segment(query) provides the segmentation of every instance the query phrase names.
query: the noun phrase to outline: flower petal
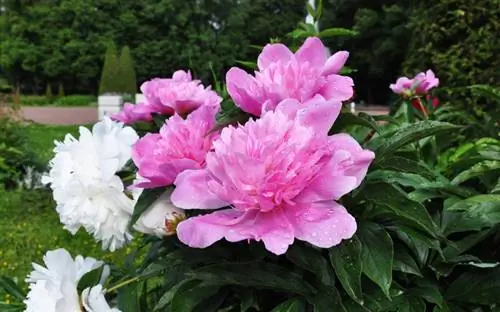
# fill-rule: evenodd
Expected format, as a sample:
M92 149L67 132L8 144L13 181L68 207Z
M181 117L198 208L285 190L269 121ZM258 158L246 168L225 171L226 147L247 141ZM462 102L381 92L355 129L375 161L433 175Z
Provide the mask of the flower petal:
M326 48L318 37L309 37L303 44L295 54L297 60L302 63L308 62L311 66L316 67L322 68L324 66L327 59Z
M300 209L302 213L296 214L296 211L289 214L290 218L294 228L296 238L310 243L321 248L329 248L338 244L344 239L348 239L352 237L356 231L357 227L355 219L348 213L344 207L332 201L333 202L316 203L308 206L298 207L294 207L294 210Z
M239 68L233 67L227 72L226 77L227 90L230 96L234 101L236 105L246 112L247 112L256 116L260 116L262 104L265 102L260 100L262 92L255 79L255 78Z
M352 78L346 76L336 75L327 76L327 82L322 88L320 93L324 97L329 100L344 101L348 100L353 97L354 93L354 88L353 90L354 83Z
M305 107L300 110L297 114L297 117L300 123L300 124L314 128L317 133L327 133L340 113L342 108L342 104L340 101L334 100L325 101L325 99L319 95L308 101L303 104Z
M278 209L268 212L251 211L247 212L240 212L234 209L215 211L210 214L190 218L180 223L177 228L178 237L184 243L191 247L204 248L223 238L231 242L240 241L250 239L258 241L262 240L267 250L279 255L284 254L288 248L294 241L293 233L293 229L281 209Z
M185 170L178 175L174 183L176 187L171 196L172 203L176 206L183 209L214 209L223 207L228 205L227 203L222 201L214 194L209 190L208 185L209 175L208 171L204 169L198 170Z
M345 64L349 56L349 52L345 51L338 51L333 55L329 57L323 69L323 70L322 74L325 75L338 74Z
M282 44L278 43L276 44L267 44L263 49L261 53L258 57L257 64L259 69L262 70L268 68L271 64L282 61L280 62L286 63L292 59L293 55L289 48Z

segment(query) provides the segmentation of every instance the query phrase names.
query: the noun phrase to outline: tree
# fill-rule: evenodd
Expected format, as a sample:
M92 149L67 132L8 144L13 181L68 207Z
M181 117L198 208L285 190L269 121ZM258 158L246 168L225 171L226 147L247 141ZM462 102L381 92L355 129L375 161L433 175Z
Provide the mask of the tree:
M117 52L116 47L114 43L110 43L107 48L102 69L99 90L99 94L118 92L120 91L120 87L118 82L119 78L119 62L117 56Z
M122 48L119 60L119 68L118 72L119 72L117 81L119 85L119 92L126 94L135 95L137 91L137 86L136 75L130 49L128 46Z
M444 88L440 88L442 101L453 100L453 105L461 105L473 108L479 100L464 87L474 84L481 84L500 85L500 42L497 38L500 31L500 2L496 0L480 0L474 1L474 5L470 5L470 0L442 0L440 1L420 1L412 20L414 30L412 35L411 48L405 61L404 73L410 74L430 68L434 70Z
M323 16L319 28L338 27L344 27L358 31L358 35L354 37L333 38L327 42L332 51L341 50L346 50L351 53L347 65L357 71L351 74L355 82L357 99L365 100L370 104L386 104L392 94L388 86L400 75L403 62L407 51L409 35L411 31L408 24L412 9L411 1L407 0L325 0Z

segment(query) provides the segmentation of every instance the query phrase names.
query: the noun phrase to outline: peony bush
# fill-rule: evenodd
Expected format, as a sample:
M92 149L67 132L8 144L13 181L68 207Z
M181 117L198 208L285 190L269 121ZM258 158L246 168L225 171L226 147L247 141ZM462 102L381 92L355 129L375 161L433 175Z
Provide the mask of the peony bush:
M266 44L258 58L256 71L251 74L239 68L231 68L226 75L227 92L218 93L194 79L189 71L178 70L169 78L154 78L141 86L145 102L125 105L123 111L94 125L91 130L82 127L78 138L68 135L63 142L56 142L55 153L43 182L51 187L61 223L71 234L83 229L112 252L137 239L140 246L118 268L78 254L74 259L64 248L46 252L43 265L33 264L33 272L26 278L30 288L26 294L11 278L0 277L0 285L19 301L1 304L9 311L50 312L253 311L292 312L367 311L497 311L499 302L500 274L498 248L500 212L500 140L475 136L461 126L447 123L446 107L439 106L431 93L440 83L432 71L398 79L390 88L400 97L391 116L373 116L349 113L342 105L354 95L354 81L341 73L349 54L344 50L329 56L320 38L311 36L294 52L282 43Z

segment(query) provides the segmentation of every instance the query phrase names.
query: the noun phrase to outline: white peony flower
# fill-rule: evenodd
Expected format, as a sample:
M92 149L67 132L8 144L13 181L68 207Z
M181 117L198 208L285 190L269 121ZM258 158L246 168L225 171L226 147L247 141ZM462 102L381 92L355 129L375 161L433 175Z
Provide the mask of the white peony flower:
M85 289L82 293L82 304L86 312L121 312L116 308L111 308L107 302L104 296L104 291L101 285L98 285L90 288Z
M134 201L125 194L123 182L116 174L127 162L130 158L132 145L138 140L138 135L131 127L123 127L122 123L115 122L107 118L94 125L92 132L81 126L79 130L80 136L78 140L68 133L63 142L56 142L55 156L50 163L50 172L41 180L46 184L50 184L53 191L53 197L57 204L56 209L65 228L74 234L82 227L88 232L92 234L96 240L102 241L103 249L116 250L132 238L127 229L130 218L133 211Z
M143 213L134 226L134 229L140 232L160 237L172 235L176 233L177 224L181 221L187 219L183 210L173 205L170 198L172 190L167 190ZM138 197L141 194L134 194Z
M26 280L29 284L30 290L25 301L26 307L25 312L82 312L77 287L79 280L87 273L102 266L104 262L88 257L77 256L74 260L71 256L65 249L56 249L58 250L48 251L44 257L45 267L37 264L33 263L33 270ZM110 310L106 302L107 310L102 303L104 296L101 298L94 296L86 298L87 305L95 308L91 310L85 312L117 312L118 310ZM109 269L103 271L103 275L101 279L102 284L109 274ZM100 291L102 294L102 286L100 286Z

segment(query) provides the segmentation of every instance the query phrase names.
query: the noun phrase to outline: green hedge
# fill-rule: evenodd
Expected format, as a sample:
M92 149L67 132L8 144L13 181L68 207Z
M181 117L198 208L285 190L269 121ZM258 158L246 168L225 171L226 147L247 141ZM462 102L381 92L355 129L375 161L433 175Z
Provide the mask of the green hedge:
M413 37L405 63L405 74L412 75L417 70L422 71L428 68L433 68L441 81L441 85L447 87L440 96L447 100L451 100L450 96L453 91L453 105L470 106L478 102L477 98L470 95L463 87L476 84L500 85L500 42L497 37L500 32L500 0L476 0L472 6L470 0L443 0L437 1L421 0L413 16ZM489 108L494 109L491 103Z
M20 104L23 106L89 106L93 105L98 102L96 97L91 95L70 95L56 98L52 99L44 95L21 95L20 100ZM9 100L12 101L12 99Z

